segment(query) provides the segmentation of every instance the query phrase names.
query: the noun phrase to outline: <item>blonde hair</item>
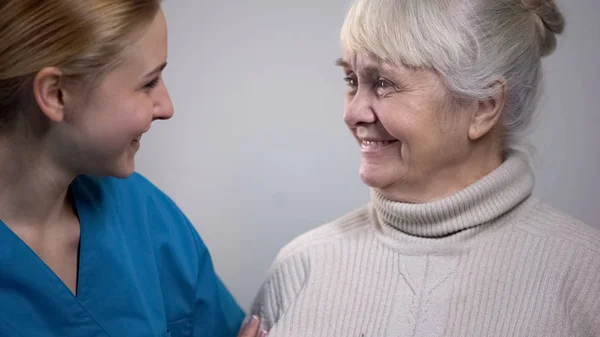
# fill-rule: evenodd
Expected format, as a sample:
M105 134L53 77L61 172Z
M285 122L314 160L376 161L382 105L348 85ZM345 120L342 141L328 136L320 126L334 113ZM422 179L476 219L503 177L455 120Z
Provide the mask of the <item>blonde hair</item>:
M540 92L541 72L541 58L551 54L556 46L556 34L561 33L564 27L564 19L553 0L354 0L341 30L341 39L344 52L352 54L363 52L371 53L383 60L398 65L430 68L439 72L450 92L458 99L485 100L497 93L498 87L492 84L502 77L507 80L508 96L503 118L508 145L517 143L531 121L536 108Z
M91 84L118 64L126 47L135 41L146 26L150 24L160 8L160 0L0 0L0 70L0 128L5 127L13 122L19 112L31 97L26 97L35 74L45 67L58 67L67 78L86 84Z

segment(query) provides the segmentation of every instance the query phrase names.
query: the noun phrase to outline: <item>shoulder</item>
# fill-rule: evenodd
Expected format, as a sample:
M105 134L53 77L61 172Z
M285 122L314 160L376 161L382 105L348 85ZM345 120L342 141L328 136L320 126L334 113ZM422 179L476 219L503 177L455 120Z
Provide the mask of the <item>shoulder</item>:
M127 178L120 178L101 176L79 175L71 185L85 195L85 197L97 203L102 203L113 206L119 204L125 203L129 206L139 206L149 201L168 203L173 203L164 193L141 174L135 172Z
M351 238L356 234L361 233L369 229L370 213L370 205L367 205L297 237L280 250L268 273L265 281L262 285L255 299L250 312L262 318L262 327L268 331L276 323L300 294L310 273L310 257L315 249Z
M548 244L544 245L553 256L552 262L561 272L563 276L561 296L569 308L569 312L573 319L578 321L578 325L584 329L592 329L600 324L600 301L590 300L597 299L600 294L600 282L597 281L600 274L600 231L549 205L539 202L524 218L522 227L527 231L539 237Z
M293 256L299 255L312 249L312 248L326 245L348 239L353 237L357 234L369 231L370 227L371 206L368 204L344 215L334 220L296 237L280 250L275 260L275 265L283 262Z
M524 214L517 227L531 234L553 240L561 243L561 249L576 251L582 254L594 256L600 258L600 230L597 229L579 220L572 216L545 203L539 201Z
M280 250L268 273L265 281L262 285L251 308L251 313L257 315L263 319L263 328L269 330L282 316L300 294L311 273L311 258L318 258L321 247L326 249L331 245L346 241L352 245L355 238L363 239L370 228L370 205L366 205L332 221L318 227L295 238Z
M127 178L102 177L82 175L77 177L73 185L86 200L99 208L105 208L115 212L122 217L135 217L139 216L141 221L150 224L159 224L163 223L167 220L172 220L178 222L187 222L187 220L175 202L166 194L141 174L135 172ZM160 219L164 221L156 221Z
M170 197L138 172L125 179L102 177L79 176L73 186L84 200L105 223L119 228L115 232L122 236L121 245L127 246L130 253L129 259L150 270L155 270L162 297L169 327L173 332L192 321L208 331L224 331L229 328L228 333L233 334L244 315L238 305L214 270L211 256L207 247L193 225ZM152 280L144 280L149 285Z
M169 263L181 264L177 260L190 261L186 265L193 263L198 254L207 254L207 250L203 242L189 220L173 200L145 177L137 172L124 179L111 177L81 176L77 177L74 186L86 204L91 205L97 213L113 219L112 224L121 227L120 232L139 241L144 238L148 238L155 251L155 256L158 264L168 268Z
M77 183L83 186L91 192L107 194L113 194L118 193L127 196L151 196L162 197L166 196L163 192L144 176L137 172L135 172L126 178L118 178L106 176L99 176L81 175L76 178Z

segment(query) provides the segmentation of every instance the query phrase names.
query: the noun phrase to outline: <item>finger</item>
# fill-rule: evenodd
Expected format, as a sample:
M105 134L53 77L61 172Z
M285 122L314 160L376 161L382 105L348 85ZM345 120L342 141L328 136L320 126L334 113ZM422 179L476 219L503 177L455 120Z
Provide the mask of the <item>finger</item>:
M239 334L238 337L253 337L257 336L260 324L260 320L257 316L252 316L252 317L248 323L244 325Z
M258 337L266 337L268 335L267 331L263 330L259 333Z

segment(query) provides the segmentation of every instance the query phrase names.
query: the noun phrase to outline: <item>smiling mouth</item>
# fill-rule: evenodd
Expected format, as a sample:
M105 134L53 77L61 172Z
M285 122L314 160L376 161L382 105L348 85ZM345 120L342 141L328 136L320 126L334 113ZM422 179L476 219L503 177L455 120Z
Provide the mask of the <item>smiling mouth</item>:
M361 140L360 143L361 148L366 149L377 149L385 147L395 143L399 141L397 140L384 140L380 141L366 140Z

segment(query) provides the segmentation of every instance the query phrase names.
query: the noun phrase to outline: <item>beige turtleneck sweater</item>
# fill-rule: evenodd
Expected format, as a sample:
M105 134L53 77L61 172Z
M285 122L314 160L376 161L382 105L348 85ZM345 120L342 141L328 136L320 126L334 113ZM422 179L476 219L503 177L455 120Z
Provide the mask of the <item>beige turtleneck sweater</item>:
M407 204L386 200L375 189L371 203L349 214L299 237L280 251L256 299L251 312L263 318L263 328L270 330L269 337L393 337L474 336L567 337L600 336L600 235L596 230L532 198L534 175L524 155L513 152L499 168L478 182L443 200L424 204Z

